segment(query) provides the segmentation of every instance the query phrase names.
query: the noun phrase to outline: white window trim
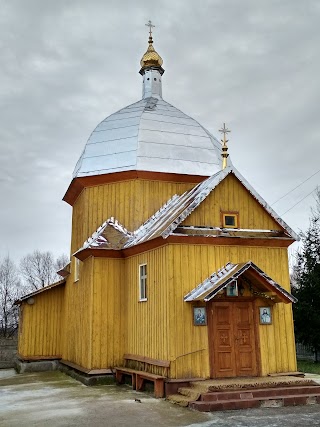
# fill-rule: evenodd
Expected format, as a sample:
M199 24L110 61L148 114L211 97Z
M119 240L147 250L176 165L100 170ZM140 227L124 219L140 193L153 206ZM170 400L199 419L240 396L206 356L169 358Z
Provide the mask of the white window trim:
M78 282L80 278L80 261L79 259L75 257L74 272L74 282Z
M138 271L138 275L139 279L138 283L139 287L139 302L144 302L148 300L147 297L147 275L148 277L147 268L147 263L142 263L144 264L139 264ZM145 267L144 266L146 267L146 273L143 277L141 274L141 267ZM144 295L142 298L142 291L141 293L142 287L142 280L144 280Z

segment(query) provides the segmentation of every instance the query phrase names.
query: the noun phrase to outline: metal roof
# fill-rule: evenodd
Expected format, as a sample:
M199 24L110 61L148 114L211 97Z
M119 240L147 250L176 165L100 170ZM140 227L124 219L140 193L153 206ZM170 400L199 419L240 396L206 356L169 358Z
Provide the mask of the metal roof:
M251 261L243 263L233 264L229 262L223 267L206 279L194 289L184 297L184 301L188 302L197 301L202 301L207 302L214 298L219 292L238 279L242 274L251 269L255 271L260 277L263 282L269 285L270 289L278 295L277 301L287 302L295 302L298 300L272 279Z
M127 247L161 236L165 238L175 231L178 226L194 211L217 186L221 182L231 173L237 177L238 179L258 202L274 219L287 233L289 237L299 241L298 236L276 213L258 193L253 188L237 170L233 165L226 168L211 176L180 196L176 195L171 198L162 208L151 217L137 230L133 234L133 239L124 246ZM254 231L256 230L242 230L243 234Z
M73 177L81 177L133 170L171 173L192 175L209 176L221 170L221 143L196 121L158 96L146 98L124 108L108 117L97 126L90 136L74 170Z
M166 238L173 233L179 226L205 199L217 186L223 180L231 173L236 176L239 180L252 195L284 230L286 234L284 237L298 240L299 238L293 230L281 219L255 190L250 185L233 166L230 166L208 178L180 196L176 194L170 199L154 214L136 230L132 232L125 229L125 227L112 217L103 223L98 229L83 245L77 252L90 248L95 248L119 250L131 247L159 237ZM252 237L254 233L256 237L277 237L277 233L272 230L273 234L268 230L238 230L232 229L232 236ZM221 236L224 234L218 233L214 235L211 231L206 233L210 237Z

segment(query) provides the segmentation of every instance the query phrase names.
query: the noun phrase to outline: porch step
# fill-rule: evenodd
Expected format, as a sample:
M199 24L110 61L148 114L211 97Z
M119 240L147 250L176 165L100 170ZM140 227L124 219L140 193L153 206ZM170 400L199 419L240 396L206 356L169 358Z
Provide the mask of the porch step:
M199 400L189 403L189 407L196 410L204 412L227 410L245 409L259 407L276 407L285 406L308 405L320 403L320 386L316 385L302 385L300 386L294 386L253 389L246 389L230 391L226 390L217 392L212 392L202 393Z
M274 396L284 396L309 395L320 395L320 386L315 385L313 386L308 385L306 386L294 386L282 387L268 388L252 389L242 390L214 392L209 392L201 394L200 400L208 402L215 401L233 400L237 399L242 400L247 400L256 398L260 399L265 398L271 399Z
M190 401L197 401L201 396L201 390L191 387L181 387L178 389L178 393L183 396L187 397L189 400ZM210 394L209 392L208 394Z
M262 407L266 408L269 407L294 406L301 405L308 405L320 403L320 393L316 395L311 395L299 394L291 396L285 395L280 395L268 397L262 397L248 398L224 400L212 401L197 401L188 403L190 408L203 412L208 412L228 410L235 410Z
M281 376L274 378L263 377L261 378L243 378L212 380L196 381L189 384L189 386L179 387L178 394L168 395L166 399L181 406L189 406L194 409L202 411L210 411L228 409L238 409L265 406L285 406L303 404L311 404L320 402L320 385L309 379Z
M166 397L166 400L170 401L170 402L178 405L184 407L188 407L190 403L191 402L190 397L180 394L173 394Z

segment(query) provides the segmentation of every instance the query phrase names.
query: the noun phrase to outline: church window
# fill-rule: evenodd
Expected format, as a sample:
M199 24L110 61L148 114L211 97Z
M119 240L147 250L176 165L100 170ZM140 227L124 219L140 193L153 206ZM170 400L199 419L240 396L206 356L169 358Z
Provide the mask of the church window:
M238 213L228 212L223 212L222 215L222 227L225 228L238 228Z
M77 258L75 258L75 262L74 267L75 265L74 272L74 282L77 282L79 280L80 274L80 260Z
M141 264L143 265L139 265L139 300L142 301L147 301L147 264Z

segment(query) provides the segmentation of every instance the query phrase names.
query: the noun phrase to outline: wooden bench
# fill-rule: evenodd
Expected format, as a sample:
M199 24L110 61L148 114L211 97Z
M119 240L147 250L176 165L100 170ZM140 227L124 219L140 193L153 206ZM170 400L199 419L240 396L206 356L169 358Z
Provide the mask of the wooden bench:
M132 384L132 388L138 391L144 390L145 380L152 381L154 384L154 394L156 398L160 398L164 397L164 382L167 376L157 375L146 371L147 365L156 366L161 367L166 369L166 374L171 362L162 360L149 358L143 356L128 354L124 354L125 365L127 365L130 361L142 363L143 370L132 369L126 366L122 367L115 367L116 376L116 380L118 384L123 383L125 374L131 376Z

